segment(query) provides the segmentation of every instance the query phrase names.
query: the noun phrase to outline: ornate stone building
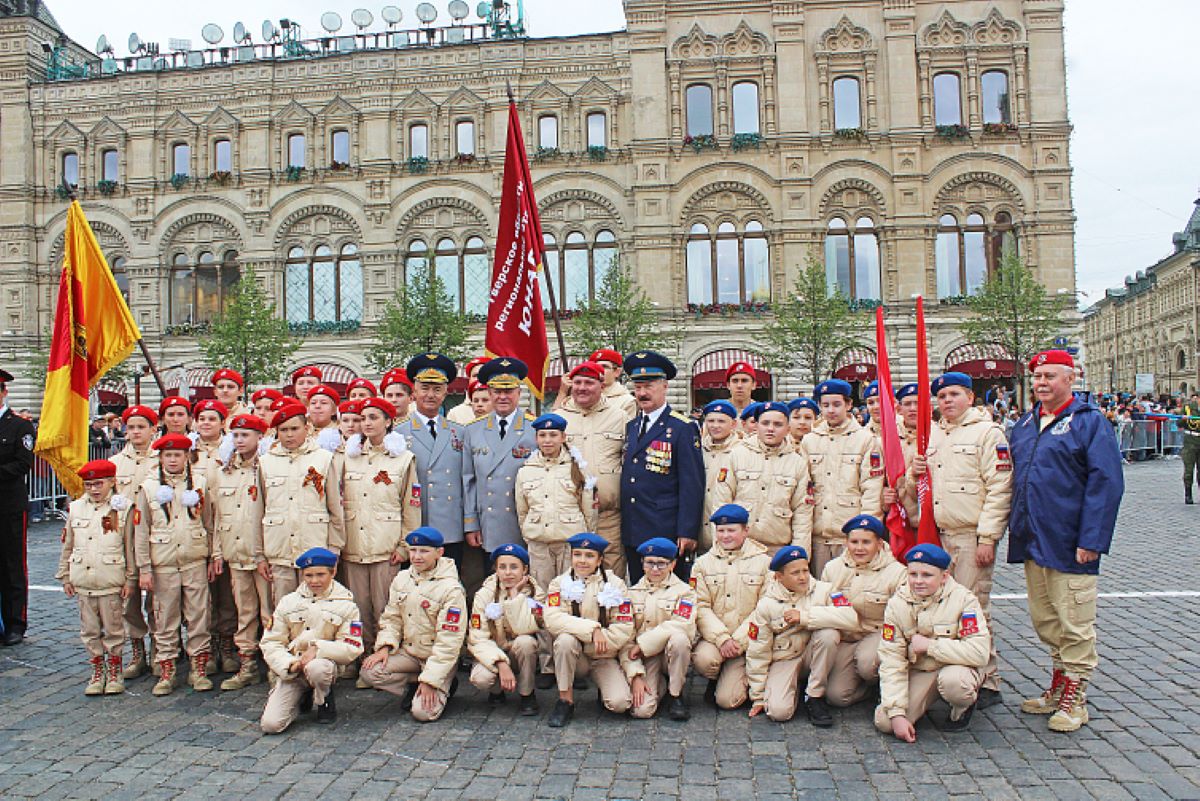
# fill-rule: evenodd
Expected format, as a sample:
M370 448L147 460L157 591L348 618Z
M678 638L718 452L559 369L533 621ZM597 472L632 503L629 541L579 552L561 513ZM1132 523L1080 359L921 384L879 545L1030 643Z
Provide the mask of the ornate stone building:
M688 381L678 381L676 404L700 399L726 364L753 353L755 335L808 256L825 261L829 280L862 306L887 305L900 378L915 377L913 297L929 299L933 370L965 363L992 376L1005 374L987 350L964 349L956 327L962 297L980 287L1004 247L1015 247L1052 291L1074 291L1073 224L1061 0L858 0L625 0L626 30L547 39L385 34L317 40L304 51L268 44L124 59L101 58L64 39L59 50L88 65L87 77L50 69L47 53L61 32L36 0L0 12L0 161L3 360L12 361L36 346L52 317L67 206L56 186L74 183L151 349L164 366L201 367L193 331L216 314L239 273L251 267L278 300L282 315L308 332L297 362L318 361L358 373L379 312L414 265L431 265L468 313L483 313L495 232L507 112L506 81L517 93L560 305L573 309L621 259L666 319L686 328L675 357ZM854 379L873 377L867 340L838 359L838 372ZM793 375L764 376L776 398L807 390Z
M1173 236L1173 254L1125 279L1123 287L1107 290L1104 298L1084 312L1084 341L1086 352L1085 379L1089 389L1098 392L1133 392L1137 374L1153 374L1154 393L1176 394L1189 392L1200 386L1200 341L1196 338L1200 327L1200 199L1184 230Z

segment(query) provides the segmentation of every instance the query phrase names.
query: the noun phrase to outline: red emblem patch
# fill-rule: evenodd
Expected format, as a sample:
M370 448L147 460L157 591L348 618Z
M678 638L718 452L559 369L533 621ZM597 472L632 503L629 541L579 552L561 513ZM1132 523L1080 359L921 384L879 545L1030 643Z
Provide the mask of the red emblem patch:
M626 601L620 605L618 609L618 613L622 615L628 615L632 614L632 607L630 602Z
M686 620L690 620L693 609L693 604L685 599L680 599L675 612L676 615Z
M748 633L749 639L756 641L758 636L758 627L755 623L751 622L748 627Z
M250 485L247 490L248 494L252 501L257 501L258 495L258 487L255 485Z
M691 588L695 589L697 585L697 580L695 576L691 576L688 581Z
M457 623L460 621L461 611L457 608L451 607L447 609L446 621L449 623Z
M718 483L724 482L727 476L728 472L728 468L720 468L717 479Z
M881 635L882 639L890 642L895 640L895 627L891 624L885 624L882 626Z
M133 516L134 524L137 525L141 523L141 515L140 508L135 508L133 511Z
M965 637L979 632L978 621L977 617L975 613L965 613L961 615L959 634L960 637Z
M554 607L559 607L561 603L560 593L557 592L548 594L548 605Z
M835 607L847 607L852 606L851 602L847 599L843 593L839 591L831 594L831 601Z
M479 614L472 614L471 616L470 623L471 627L475 629L481 629L481 618Z
M349 632L351 636L356 637L362 637L362 625L360 621L353 621L350 625Z

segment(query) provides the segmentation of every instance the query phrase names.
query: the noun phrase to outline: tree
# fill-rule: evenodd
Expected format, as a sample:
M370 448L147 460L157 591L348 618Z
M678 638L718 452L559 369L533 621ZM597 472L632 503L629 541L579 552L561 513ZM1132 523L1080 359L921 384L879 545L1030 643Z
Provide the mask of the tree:
M291 333L285 320L277 316L276 306L259 285L253 267L246 267L233 290L232 299L226 301L223 312L212 322L208 334L202 337L199 343L208 364L215 367L230 367L240 371L248 386L277 381L291 357L303 342Z
M637 286L625 263L614 263L605 275L594 297L582 303L567 333L570 345L576 353L589 353L606 347L623 354L649 349L660 351L674 350L681 338L681 332L675 327L664 328L659 315L643 290Z
M425 352L442 353L458 363L469 357L468 339L469 333L467 317L458 311L457 304L446 291L444 283L426 266L421 266L410 272L408 283L400 287L384 309L376 331L376 343L366 352L366 361L375 370L381 372L405 362L415 354Z
M966 300L966 307L972 314L961 323L960 329L967 342L976 345L999 344L1017 364L1019 402L1024 408L1025 396L1024 365L1035 355L1051 344L1062 323L1062 315L1074 299L1074 295L1052 296L1021 260L1014 249L1006 249L1002 257L1000 268L991 275L979 292Z
M852 310L848 299L838 287L831 294L827 282L825 266L814 252L810 251L789 295L774 305L775 319L764 328L758 338L767 366L780 370L799 368L802 376L814 385L829 377L835 356L844 349L857 343L859 333L866 328L866 316Z

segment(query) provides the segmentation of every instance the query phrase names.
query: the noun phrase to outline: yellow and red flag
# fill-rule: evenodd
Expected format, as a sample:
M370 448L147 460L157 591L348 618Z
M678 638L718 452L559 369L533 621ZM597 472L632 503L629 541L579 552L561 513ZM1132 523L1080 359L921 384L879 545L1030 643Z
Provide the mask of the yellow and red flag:
M538 281L544 262L544 243L516 103L510 100L509 121L495 257L489 296L485 349L490 356L516 357L528 366L527 383L531 391L540 401L543 397L545 376L548 368L549 352Z
M77 200L72 202L68 210L63 262L41 415L35 452L51 465L63 485L73 497L82 494L82 481L75 472L88 460L89 392L108 370L125 359L142 336L117 285L100 247Z

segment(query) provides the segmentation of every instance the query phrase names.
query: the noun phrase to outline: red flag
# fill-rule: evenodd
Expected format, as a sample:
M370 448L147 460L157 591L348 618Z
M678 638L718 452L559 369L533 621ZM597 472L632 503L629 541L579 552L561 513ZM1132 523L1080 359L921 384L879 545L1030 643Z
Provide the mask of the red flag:
M930 437L932 422L932 405L925 322L922 297L918 296L916 308L917 322L918 401L918 422L917 441L918 453L923 456L926 454ZM935 520L932 495L931 476L928 470L918 479L917 491L919 510L919 522L917 536L918 544L941 544Z
M896 487L906 468L902 447L896 421L895 401L892 385L884 322L884 312L882 307L876 308L877 378L880 402L880 422L886 478L889 486ZM898 500L885 511L885 523L890 533L892 553L899 558L916 543L916 536L910 525L903 505Z
M508 130L496 248L489 299L485 349L489 355L514 357L523 361L530 370L526 382L539 401L543 398L545 376L548 366L549 352L537 276L544 264L544 244L516 103L510 100Z

